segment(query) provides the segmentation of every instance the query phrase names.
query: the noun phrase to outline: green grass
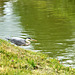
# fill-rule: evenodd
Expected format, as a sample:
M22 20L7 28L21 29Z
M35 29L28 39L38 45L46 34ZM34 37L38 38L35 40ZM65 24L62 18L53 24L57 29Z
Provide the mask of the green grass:
M75 75L75 69L67 67L65 67L61 64L60 64L58 60L49 58L48 56L38 52L34 52L26 50L23 49L10 44L10 43L1 39L0 40L0 75Z

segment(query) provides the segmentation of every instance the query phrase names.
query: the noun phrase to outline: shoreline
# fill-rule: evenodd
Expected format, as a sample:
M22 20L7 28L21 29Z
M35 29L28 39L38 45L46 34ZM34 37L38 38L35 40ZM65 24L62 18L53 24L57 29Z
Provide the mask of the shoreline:
M0 74L3 75L1 74L6 75L16 75L14 74L19 75L75 75L75 69L70 67L68 67L62 66L64 65L59 63L61 62L56 59L53 59L48 56L48 55L38 52L33 52L29 50L29 51L13 45L8 42L4 40L0 39L0 61L1 59L0 64Z

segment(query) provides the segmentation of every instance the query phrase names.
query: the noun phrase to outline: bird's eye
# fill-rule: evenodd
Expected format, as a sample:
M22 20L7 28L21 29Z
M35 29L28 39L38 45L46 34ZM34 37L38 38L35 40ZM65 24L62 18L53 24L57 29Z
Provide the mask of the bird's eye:
M32 38L27 38L30 39Z

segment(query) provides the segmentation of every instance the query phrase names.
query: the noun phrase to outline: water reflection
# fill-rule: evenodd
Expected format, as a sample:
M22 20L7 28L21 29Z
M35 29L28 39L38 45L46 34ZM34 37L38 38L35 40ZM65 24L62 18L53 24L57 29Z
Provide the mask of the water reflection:
M19 19L20 17L15 16L17 15L13 15L12 4L13 3L7 2L3 3L6 4L2 7L4 8L3 13L4 15L1 17L0 17L2 21L1 23L0 21L0 37L4 38L5 35L5 37L10 36L14 36L14 35L18 36L22 33L20 33L21 31ZM15 32L16 32L16 33L15 34Z
M29 36L29 35L25 33L24 34L20 33L23 31L21 25L20 20L20 16L15 15L13 12L13 6L12 2L8 1L10 2L5 2L7 1L3 2L2 8L3 8L2 12L4 13L1 14L0 21L0 38L5 39L5 37L15 37L13 36L18 37L20 37L25 38ZM31 44L30 46L25 48L26 49L31 49L29 48L33 49L33 47ZM22 48L24 48L23 46Z

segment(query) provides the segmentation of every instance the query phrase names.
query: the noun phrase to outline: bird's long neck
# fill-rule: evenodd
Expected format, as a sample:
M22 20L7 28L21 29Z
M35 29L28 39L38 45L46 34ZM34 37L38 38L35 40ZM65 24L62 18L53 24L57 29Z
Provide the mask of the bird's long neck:
M26 46L30 45L30 41L27 40L26 42Z

